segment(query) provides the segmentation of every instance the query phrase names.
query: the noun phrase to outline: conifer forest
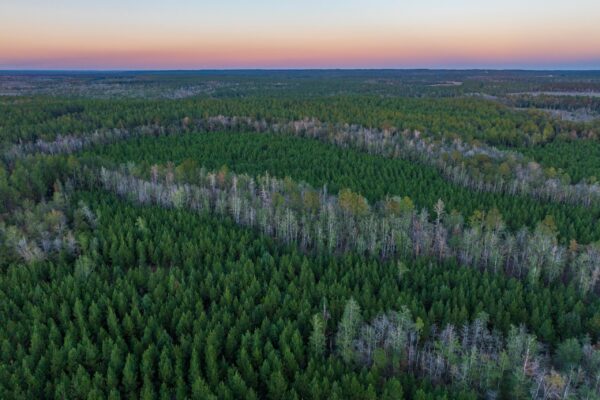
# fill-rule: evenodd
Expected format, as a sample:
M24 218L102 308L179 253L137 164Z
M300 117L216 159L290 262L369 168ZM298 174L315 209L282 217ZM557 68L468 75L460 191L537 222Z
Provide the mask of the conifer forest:
M277 70L209 71L191 72L0 72L0 399L268 399L272 400L319 399L600 399L600 72L467 70Z

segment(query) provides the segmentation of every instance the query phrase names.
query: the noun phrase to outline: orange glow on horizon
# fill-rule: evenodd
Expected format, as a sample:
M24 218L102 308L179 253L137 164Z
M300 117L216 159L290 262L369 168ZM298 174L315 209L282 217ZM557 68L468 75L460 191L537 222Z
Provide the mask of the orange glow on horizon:
M414 18L403 8L385 3L394 10L377 12L366 7L355 7L342 19L316 15L286 15L287 19L252 15L246 18L240 13L225 14L222 9L215 16L229 23L222 25L208 17L197 21L180 14L176 23L158 13L113 16L105 9L105 18L81 16L70 8L64 8L55 21L38 12L31 17L32 23L23 25L19 19L11 18L2 21L2 5L0 5L0 69L15 66L39 68L155 68L159 69L202 68L388 67L532 64L574 63L583 62L600 69L600 26L592 13L564 16L557 11L543 20L528 20L526 15L507 13L476 18L448 7L419 19Z

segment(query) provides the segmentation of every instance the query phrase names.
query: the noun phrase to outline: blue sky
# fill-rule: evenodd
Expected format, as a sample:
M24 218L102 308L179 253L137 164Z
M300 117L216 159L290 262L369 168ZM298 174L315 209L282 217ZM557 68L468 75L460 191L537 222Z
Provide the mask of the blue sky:
M157 1L109 0L101 2L65 0L5 0L0 3L0 68L98 68L102 69L155 68L299 68L322 67L363 68L393 67L577 68L600 69L600 1L585 0L563 1L552 0L460 1L425 0L421 1L360 0L244 1L240 0L200 1L185 0Z

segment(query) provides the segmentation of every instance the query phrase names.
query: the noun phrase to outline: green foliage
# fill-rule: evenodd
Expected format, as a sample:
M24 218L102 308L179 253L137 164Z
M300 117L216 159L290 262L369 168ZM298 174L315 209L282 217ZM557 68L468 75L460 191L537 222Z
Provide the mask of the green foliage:
M326 346L325 325L322 315L317 313L313 315L312 321L312 330L311 334L309 338L309 342L311 350L316 358L324 356Z
M593 140L558 140L539 146L520 148L519 151L531 157L542 164L545 168L553 168L566 172L570 177L573 183L577 183L582 181L591 183L596 182L600 179L600 142Z
M344 362L349 363L353 361L354 353L354 342L357 337L359 328L362 321L360 308L354 299L349 299L345 306L342 318L339 324L336 342L339 348L339 351Z
M382 396L382 385L371 387L367 376L337 362L335 357L316 357L309 348L313 315L322 311L323 298L334 321L350 320L350 312L344 312L346 300L353 296L362 307L365 318L406 304L423 325L421 331L425 336L433 324L464 323L484 310L497 330L506 331L511 323L525 323L535 331L542 321L551 320L557 340L582 335L599 304L583 299L574 288L526 286L515 280L458 267L451 264L437 265L425 261L412 264L398 282L396 265L353 257L304 256L294 248L281 248L270 239L233 226L232 222L203 217L181 210L166 210L156 207L135 207L97 191L72 199L76 205L83 199L98 216L97 253L84 246L81 250L95 267L86 280L76 279L78 268L68 262L35 264L26 269L16 264L4 268L0 280L0 289L8 301L2 303L0 337L3 362L1 392L27 394L64 392L66 397L76 397L83 387L106 398L135 393L147 397L184 393L221 397L242 383L258 397L297 393L300 397L351 396L365 397L372 390ZM147 265L141 266L134 249L145 248ZM404 393L413 393L415 383L402 385ZM34 370L39 378L26 380ZM314 389L305 382L320 382ZM76 388L68 382L82 381ZM351 378L356 384L344 383Z
M566 340L557 347L556 356L555 356L557 363L563 370L567 371L577 365L583 356L582 352L581 347L577 339L572 338Z
M395 126L401 129L418 130L432 135L458 137L468 140L481 140L493 144L515 145L534 144L543 140L544 129L550 124L555 132L585 131L585 125L558 121L541 112L519 112L498 102L475 97L430 98L416 98L383 96L361 93L340 93L327 86L337 84L330 79L321 90L330 91L326 96L294 96L292 90L277 98L262 95L245 97L211 98L195 97L175 100L153 99L114 99L110 100L36 97L21 101L15 101L8 107L0 107L0 137L7 142L28 141L54 138L57 134L90 133L99 128L123 128L160 123L180 123L186 127L185 118L196 118L204 116L231 115L291 120L313 117L327 122L360 124L366 126L382 128Z
M349 149L343 149L314 140L273 134L237 133L206 133L153 138L146 137L97 148L84 154L99 156L116 163L131 161L141 164L141 169L148 175L152 164L172 162L179 166L175 170L191 171L181 166L187 159L214 171L225 165L237 173L259 175L268 172L282 178L290 176L297 181L305 181L318 188L326 185L329 191L334 194L345 187L364 196L371 202L382 200L388 195L409 196L418 208L426 207L432 210L438 199L443 199L447 210L457 209L465 218L480 210L488 211L497 208L510 228L516 231L525 225L532 229L548 215L552 215L559 230L559 235L563 244L574 238L581 243L589 243L600 239L600 206L587 207L541 201L525 196L472 191L443 179L434 168L400 159L388 159ZM360 205L349 196L349 205ZM406 206L401 203L396 209Z
M370 127L418 130L434 138L460 138L473 144L478 141L519 148L564 179L563 169L575 182L597 176L597 123L561 122L540 111L514 111L505 97L492 102L471 94L503 95L510 92L541 90L581 90L600 87L600 79L592 73L563 73L554 81L526 72L488 72L484 78L468 71L298 71L265 73L248 71L233 74L205 73L83 74L79 76L49 76L32 85L16 85L20 94L44 94L48 96L0 97L0 293L0 398L147 399L198 398L347 399L475 399L478 395L468 388L438 385L401 371L398 360L377 349L370 369L358 366L352 351L361 316L367 321L390 309L412 315L421 344L446 324L463 325L486 312L488 327L510 338L510 346L500 363L519 362L530 337L510 327L523 325L542 342L555 364L567 372L600 337L600 299L561 283L561 277L547 286L458 266L453 260L382 261L353 254L302 253L295 242L285 246L229 220L192 213L177 200L173 209L137 206L100 191L80 192L80 184L95 174L90 166L132 162L151 181L153 163L172 174L172 179L194 183L198 167L219 170L216 179L228 179L228 172L288 176L338 194L346 213L360 215L381 200L385 215L401 215L414 208L428 208L431 215L439 198L445 203L444 223L459 218L455 210L479 225L493 225L497 209L510 228L556 229L562 241L591 242L600 239L600 207L584 208L534 200L528 197L475 192L444 181L435 169L405 160L379 157L302 138L268 134L229 133L197 134L191 131L194 119L220 115L236 115L271 121L314 117L326 122L360 124ZM146 137L90 149L84 155L8 157L6 151L17 142L55 139L59 135L86 136L98 129L128 129L141 126L167 127L190 135ZM507 398L525 397L523 368L498 376L503 367L488 372L490 380L502 380L501 393ZM577 108L584 103L595 109L597 101L540 98L523 107L541 106ZM510 171L510 165L496 165L483 155L474 160L486 176ZM291 201L304 201L303 208L316 211L321 205L319 197L290 194ZM32 82L30 76L6 78L16 82ZM586 365L590 370L600 368L600 359ZM98 91L97 86L112 87L111 93ZM590 141L566 141L567 136Z

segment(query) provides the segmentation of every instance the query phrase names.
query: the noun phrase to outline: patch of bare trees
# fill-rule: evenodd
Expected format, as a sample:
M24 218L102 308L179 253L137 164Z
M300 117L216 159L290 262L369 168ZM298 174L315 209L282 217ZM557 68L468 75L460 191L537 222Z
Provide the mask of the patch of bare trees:
M396 257L428 257L443 260L452 259L464 266L495 272L501 272L524 279L548 282L559 280L576 282L583 292L598 290L600 274L600 247L595 244L583 246L573 245L568 248L559 244L551 221L542 221L533 231L523 228L515 234L507 231L500 215L495 211L475 214L466 225L463 217L455 213L447 213L441 200L435 206L435 216L431 221L426 210L416 210L409 198L387 198L372 206L359 194L344 189L339 196L328 195L326 188L315 190L307 184L273 178L267 174L256 178L224 172L209 172L203 169L198 170L197 184L177 182L169 168L162 172L156 167L152 168L152 179L148 180L135 176L128 166L116 171L101 168L97 182L105 189L143 204L156 204L171 208L183 208L203 213L230 216L237 224L253 227L286 243L298 244L304 250L325 250L337 253L350 251L385 259Z
M341 146L351 146L371 153L414 160L435 166L446 179L471 189L480 191L528 194L538 198L559 202L567 202L589 206L600 202L600 185L583 183L571 184L551 169L546 169L517 152L500 150L480 142L467 143L459 138L440 139L428 137L420 132L407 130L401 131L395 128L375 129L357 125L327 123L312 119L284 122L271 122L244 117L217 116L195 120L188 117L179 122L163 126L155 125L141 126L129 130L125 129L100 130L87 135L64 135L50 142L41 140L31 143L16 144L3 155L9 160L29 154L39 152L51 154L72 153L96 144L104 144L134 136L174 134L191 131L246 130L258 132L273 132L314 138Z
M565 399L570 398L593 399L600 397L600 351L587 341L567 340L553 357L548 354L544 345L522 327L512 327L506 337L489 329L487 315L482 314L471 323L460 326L449 324L442 328L432 327L430 335L423 335L421 322L413 319L408 309L378 315L370 322L362 322L358 304L351 298L347 303L341 320L337 327L336 344L337 353L344 361L374 368L388 376L407 371L429 379L435 383L448 384L477 390L486 398L497 398L503 381L509 381L514 398L551 399ZM420 337L426 337L426 341L420 342Z
M57 254L63 252L73 256L79 253L79 244L72 228L72 223L66 215L68 202L62 192L56 191L52 200L32 205L26 205L21 209L15 210L6 221L0 222L0 248L7 252L3 255L27 263L32 263L48 259ZM95 227L96 218L93 212L84 204L80 204L75 213L76 218L90 227Z

